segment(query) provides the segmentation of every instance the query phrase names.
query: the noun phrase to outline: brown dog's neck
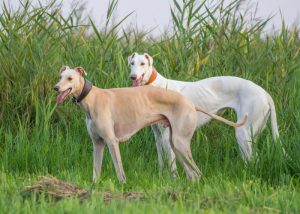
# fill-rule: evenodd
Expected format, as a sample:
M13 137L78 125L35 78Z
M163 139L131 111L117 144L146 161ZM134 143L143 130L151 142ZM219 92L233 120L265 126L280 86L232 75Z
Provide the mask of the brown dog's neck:
M95 92L94 92L97 88L94 86L93 85L90 91L82 101L78 103L77 104L82 107L84 111L86 114L87 118L91 119L90 110L90 105L93 103L94 95Z
M84 87L85 82L85 78L81 77L83 78L80 78L80 83L79 84L80 86L74 91L73 96L73 97L78 98L82 91Z
M84 79L83 81L84 81L82 85L83 85L82 89L80 90L80 94L76 93L74 93L73 102L76 104L80 103L89 93L91 90L93 86L93 84L88 80Z

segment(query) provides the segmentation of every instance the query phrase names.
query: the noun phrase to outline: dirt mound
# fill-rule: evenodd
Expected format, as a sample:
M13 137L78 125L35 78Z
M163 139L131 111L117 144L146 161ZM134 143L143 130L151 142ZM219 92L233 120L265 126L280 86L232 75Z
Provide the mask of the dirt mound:
M76 197L80 200L82 200L88 197L88 191L76 185L66 182L65 182L54 177L50 177L42 176L39 181L35 182L33 185L25 187L25 188L21 193L22 196L27 196L33 193L40 195L50 196L56 200L60 200L64 198L72 197Z
M24 197L30 196L32 194L36 194L38 197L42 195L46 197L52 198L57 201L66 198L72 197L77 198L81 201L85 199L90 196L90 192L74 184L69 183L58 179L54 177L50 177L42 176L38 181L34 183L30 186L25 187L24 191L21 191L21 195ZM103 191L103 202L107 203L113 200L138 200L142 201L146 199L143 193L136 192L113 193L110 191ZM93 195L97 197L98 194L102 194L95 192Z

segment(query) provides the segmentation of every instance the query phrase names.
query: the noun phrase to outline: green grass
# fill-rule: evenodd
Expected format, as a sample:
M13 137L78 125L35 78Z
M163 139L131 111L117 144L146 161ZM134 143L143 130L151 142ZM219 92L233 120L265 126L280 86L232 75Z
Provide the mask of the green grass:
M164 213L235 212L268 213L281 212L298 213L300 209L300 112L299 108L300 92L300 42L298 27L288 29L283 22L281 31L276 34L264 35L263 30L268 20L254 21L249 25L235 10L241 2L236 1L228 7L217 5L206 10L204 5L198 5L193 1L188 1L180 7L177 1L171 13L174 23L173 33L167 34L160 39L150 37L142 32L131 30L121 30L123 17L112 22L111 18L118 1L112 1L108 10L106 25L99 29L90 21L87 26L74 12L67 17L62 17L56 5L34 8L27 4L14 14L3 6L0 18L0 63L1 67L0 80L0 207L2 213L76 213L109 212L148 213L159 212ZM273 97L276 107L281 140L277 143L273 142L269 123L253 146L255 155L252 161L247 165L242 161L232 128L214 121L197 131L192 141L193 156L203 175L200 181L193 183L187 180L182 169L178 163L180 178L171 180L168 169L159 170L156 149L152 132L148 127L141 131L126 143L121 145L121 153L127 179L127 184L119 184L108 150L105 154L101 179L94 186L92 182L92 144L86 130L83 111L69 101L61 106L56 106L55 101L56 94L52 89L59 77L59 70L62 65L83 66L94 84L103 88L130 86L127 58L132 52L147 52L154 57L154 64L160 73L170 78L191 81L219 75L233 75L251 80L265 88ZM35 196L23 199L19 192L27 185L38 179L42 175L51 175L74 183L91 190L91 197L81 203L75 199L68 199L57 202L49 201L42 197L39 201ZM116 194L131 191L142 192L145 196L145 200L124 201L115 199L108 203L103 203L103 195L106 189ZM227 118L234 119L233 111L227 110L219 113ZM287 155L282 154L282 146L285 150Z

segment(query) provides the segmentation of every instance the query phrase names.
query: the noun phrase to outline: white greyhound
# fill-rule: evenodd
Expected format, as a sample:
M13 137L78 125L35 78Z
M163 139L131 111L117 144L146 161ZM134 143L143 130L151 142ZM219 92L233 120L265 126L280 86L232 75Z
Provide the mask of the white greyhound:
M140 55L134 52L128 59L128 64L132 66L130 76L134 86L150 85L178 92L190 99L195 104L203 107L213 113L217 113L220 109L227 108L234 109L237 115L237 120L240 121L246 113L248 116L248 121L244 126L235 128L235 134L244 160L246 161L250 159L252 155L251 141L255 139L258 133L265 127L267 119L271 115L272 134L275 141L279 136L275 108L272 97L262 88L251 81L236 77L226 76L213 77L194 82L186 82L167 79L157 72L153 66L153 58L146 53ZM168 155L168 162L172 171L176 176L177 170L174 162L175 156L170 146L169 139L169 129L154 125L152 128L154 132L160 167L163 167L162 147ZM198 111L198 128L209 122L211 118Z

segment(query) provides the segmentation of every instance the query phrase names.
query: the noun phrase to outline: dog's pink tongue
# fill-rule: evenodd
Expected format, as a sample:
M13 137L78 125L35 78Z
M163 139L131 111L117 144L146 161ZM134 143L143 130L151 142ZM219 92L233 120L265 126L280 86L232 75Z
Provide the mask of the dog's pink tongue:
M132 80L132 87L136 87L139 86L139 81L138 80L134 80L133 82Z
M69 92L69 88L68 90L66 90L62 92L57 96L56 100L57 104L61 104L64 100L64 99Z

